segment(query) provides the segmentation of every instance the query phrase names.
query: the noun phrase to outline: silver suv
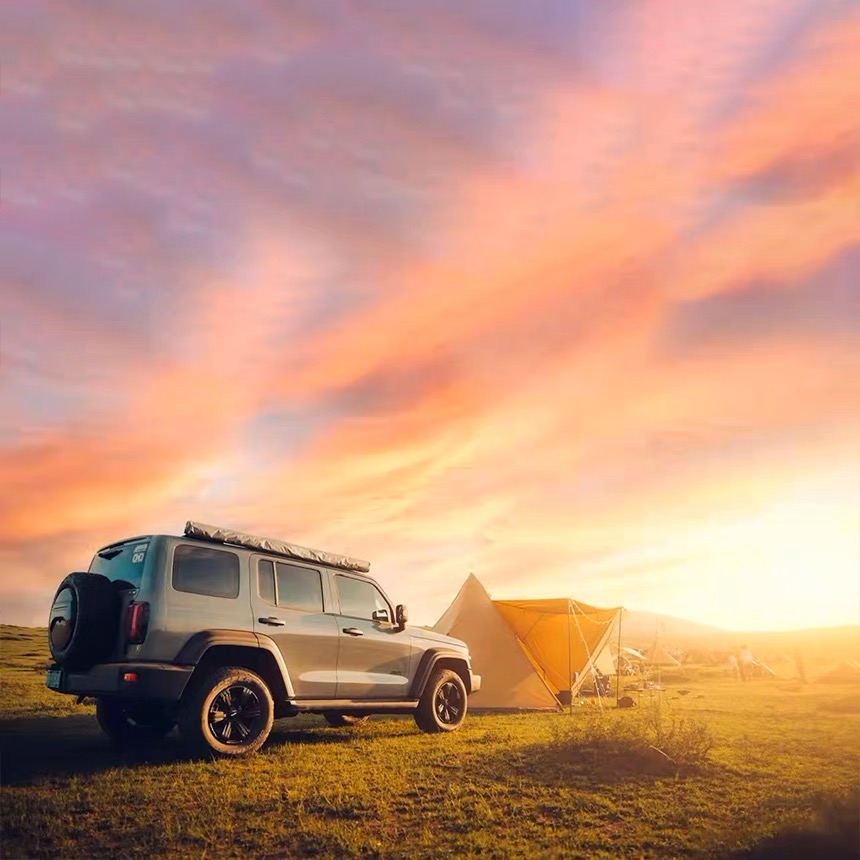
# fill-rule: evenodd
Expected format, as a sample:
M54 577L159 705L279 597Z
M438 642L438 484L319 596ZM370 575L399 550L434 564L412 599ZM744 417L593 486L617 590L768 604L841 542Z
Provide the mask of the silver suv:
M462 641L419 628L407 628L407 607L393 604L369 574L368 562L190 521L183 536L155 535L131 538L107 545L96 553L87 573L71 573L61 582L51 606L47 633L54 664L48 671L46 685L57 692L96 698L98 725L116 742L131 742L161 737L178 724L181 737L193 754L235 756L254 752L264 744L275 718L317 712L336 728L354 724L375 713L411 713L423 732L445 732L460 728L467 710L467 696L480 688L480 676L472 674L468 649Z

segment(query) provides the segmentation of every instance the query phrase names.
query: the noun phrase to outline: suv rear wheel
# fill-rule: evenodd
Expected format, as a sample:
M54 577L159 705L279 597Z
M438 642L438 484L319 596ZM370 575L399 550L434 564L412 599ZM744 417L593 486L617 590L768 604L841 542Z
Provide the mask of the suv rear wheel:
M274 708L272 696L265 682L253 671L240 667L215 668L192 685L183 697L180 705L179 722L180 735L192 753L201 756L237 757L249 754L259 749L268 737L273 723Z
M96 719L103 732L115 743L133 745L155 741L163 737L172 730L176 723L173 715L168 707L150 702L130 702L117 698L98 698L96 706Z
M467 711L467 694L464 682L458 673L448 669L438 669L433 672L414 713L415 722L422 731L433 733L454 731L462 725Z
M338 728L359 725L367 721L368 716L359 716L330 711L326 711L322 715L330 727Z

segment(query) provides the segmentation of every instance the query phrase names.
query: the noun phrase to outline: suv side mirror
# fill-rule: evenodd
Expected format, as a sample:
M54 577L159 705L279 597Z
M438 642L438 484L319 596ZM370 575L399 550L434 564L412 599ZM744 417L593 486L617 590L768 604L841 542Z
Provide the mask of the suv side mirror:
M372 612L371 620L375 622L381 622L390 623L389 613L387 609L380 609Z
M396 620L396 626L401 630L405 629L409 616L407 605L400 604L396 606L395 614Z

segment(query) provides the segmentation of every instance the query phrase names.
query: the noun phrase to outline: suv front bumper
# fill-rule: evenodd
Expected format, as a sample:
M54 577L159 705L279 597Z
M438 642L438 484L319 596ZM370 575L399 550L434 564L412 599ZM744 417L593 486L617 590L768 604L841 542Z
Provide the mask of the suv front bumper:
M481 687L481 675L478 675L470 671L470 689L471 693L475 693L479 691Z
M178 666L170 664L122 662L97 665L86 671L71 671L58 666L48 669L46 680L47 687L58 692L86 696L120 696L126 698L158 699L168 701L178 701L193 671L194 666Z

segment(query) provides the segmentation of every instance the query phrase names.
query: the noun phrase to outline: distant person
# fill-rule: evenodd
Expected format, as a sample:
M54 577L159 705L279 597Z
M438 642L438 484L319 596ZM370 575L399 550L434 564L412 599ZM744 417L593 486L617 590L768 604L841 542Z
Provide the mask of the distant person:
M741 681L747 681L752 679L755 662L751 651L747 645L742 645L738 655L738 659L740 666Z
M728 660L729 669L733 678L737 681L741 680L740 668L737 656L734 654L730 654Z
M794 653L795 667L800 681L804 684L808 682L803 657L800 648L797 648Z
M594 674L594 682L596 691L599 696L610 696L611 684L610 676L602 672L599 668L595 667Z

